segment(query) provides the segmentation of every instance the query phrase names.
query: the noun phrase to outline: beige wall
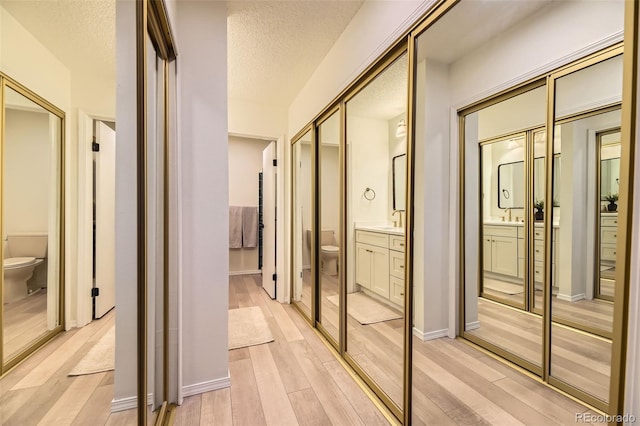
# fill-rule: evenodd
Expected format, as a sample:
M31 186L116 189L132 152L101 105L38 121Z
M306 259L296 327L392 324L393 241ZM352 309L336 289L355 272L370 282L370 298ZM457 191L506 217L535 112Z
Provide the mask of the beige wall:
M230 136L229 141L229 206L253 206L258 207L259 202L258 195L258 175L262 168L262 153L271 141ZM254 248L229 249L229 273L255 272L258 270L258 247Z

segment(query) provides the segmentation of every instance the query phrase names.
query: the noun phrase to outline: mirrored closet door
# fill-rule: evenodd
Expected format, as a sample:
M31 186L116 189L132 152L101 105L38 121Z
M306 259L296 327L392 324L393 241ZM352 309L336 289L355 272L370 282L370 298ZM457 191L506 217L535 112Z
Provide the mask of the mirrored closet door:
M293 141L292 148L292 238L292 302L302 313L307 320L313 324L312 319L315 312L314 302L315 296L314 260L316 255L314 230L315 216L314 212L315 205L312 177L313 165L316 157L313 139L313 132L309 130Z
M614 319L615 274L619 180L620 139L622 86L622 49L615 49L589 61L582 67L562 73L555 80L555 97L553 123L553 150L562 156L562 169L553 177L560 182L550 187L551 199L558 200L561 207L553 212L552 219L559 229L552 237L551 258L556 260L551 272L551 284L550 311L552 320L550 334L550 376L559 388L569 386L587 395L585 399L608 403L611 377L612 336ZM597 297L602 291L610 297Z
M400 419L403 408L405 370L404 366L405 258L405 211L404 200L406 189L406 162L408 61L406 52L390 59L384 69L346 101L346 151L347 155L346 222L347 241L346 252L346 358L374 387L378 394Z
M63 329L63 281L62 277L63 253L63 143L64 113L26 88L0 75L3 120L0 125L2 140L2 253L3 261L1 321L1 335L2 372L16 364Z
M319 217L318 224L319 234L318 239L319 243L318 296L319 301L318 326L328 335L335 347L339 347L340 335L340 287L342 243L341 210L341 189L342 161L340 149L340 111L336 110L317 126L318 150L318 195Z

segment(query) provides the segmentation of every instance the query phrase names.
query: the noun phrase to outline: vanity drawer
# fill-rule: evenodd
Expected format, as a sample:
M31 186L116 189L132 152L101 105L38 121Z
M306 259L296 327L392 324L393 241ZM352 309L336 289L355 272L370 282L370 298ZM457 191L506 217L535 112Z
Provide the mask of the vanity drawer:
M537 240L544 240L544 228L542 227L535 227L534 232L534 239Z
M539 283L543 282L544 273L544 262L542 261L535 261L534 264L534 281Z
M609 227L604 227L600 229L602 230L601 237L601 242L604 243L610 243L615 245L615 244L617 240L617 228Z
M614 244L607 244L603 243L602 245L601 243L601 260L615 261L616 259L616 245Z
M389 248L389 239L387 234L357 230L356 231L356 242L363 243L385 248Z
M389 271L390 275L399 278L404 279L405 273L405 257L403 252L389 251Z
M604 215L601 219L601 226L604 227L606 226L617 227L618 223L618 218L616 217L604 217Z
M542 259L544 255L544 248L545 244L544 240L540 240L536 239L534 243L534 249L533 256L534 254L534 259Z
M517 226L508 226L510 225L501 226L484 226L484 235L511 237L517 237Z
M404 306L404 280L391 276L390 279L390 301L399 306Z
M520 226L518 227L517 228L517 237L520 238L525 238L525 233L524 226Z
M405 240L404 236L389 235L389 249L404 252L405 250Z

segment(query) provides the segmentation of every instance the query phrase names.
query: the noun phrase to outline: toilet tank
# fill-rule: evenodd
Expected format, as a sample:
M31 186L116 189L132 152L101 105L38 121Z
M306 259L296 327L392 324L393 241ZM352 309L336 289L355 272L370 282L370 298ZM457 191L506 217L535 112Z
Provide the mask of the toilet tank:
M11 257L25 257L46 258L47 256L48 239L47 234L39 234L31 233L29 234L7 234L7 240L8 250Z

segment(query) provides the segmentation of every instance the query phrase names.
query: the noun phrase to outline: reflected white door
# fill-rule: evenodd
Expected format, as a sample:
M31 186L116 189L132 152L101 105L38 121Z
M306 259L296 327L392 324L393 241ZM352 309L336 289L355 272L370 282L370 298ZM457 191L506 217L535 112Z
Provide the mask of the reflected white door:
M263 248L262 283L264 289L271 298L276 298L276 264L276 168L273 161L276 160L276 142L271 142L263 151Z
M95 264L95 286L99 289L98 294L95 298L95 317L100 318L115 306L115 152L116 148L115 141L115 131L101 122L97 122L96 131L96 140L100 146L96 156L96 172L95 176L96 193L95 206L96 212L95 235L96 255Z

